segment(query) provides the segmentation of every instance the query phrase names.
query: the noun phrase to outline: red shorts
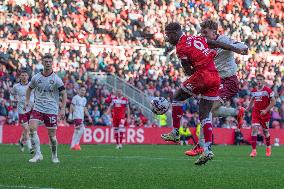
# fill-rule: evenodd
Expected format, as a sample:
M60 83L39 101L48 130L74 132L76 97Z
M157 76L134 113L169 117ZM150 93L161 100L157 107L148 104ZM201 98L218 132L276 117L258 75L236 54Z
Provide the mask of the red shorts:
M83 124L83 120L81 119L74 119L73 122L75 126L75 128L81 127Z
M32 111L28 112L27 112L23 114L19 114L19 123L21 124L28 123L28 122L30 118L31 113Z
M229 100L237 94L239 90L239 81L236 75L234 75L229 77L223 78L221 80L221 84L219 90L219 94L220 98L224 104L228 99Z
M31 114L30 120L31 120L33 119L38 120L44 123L46 128L52 129L56 129L57 127L57 115L55 114L47 114L39 112L35 110L33 110Z
M182 84L182 88L183 90L191 95L197 95L201 94L203 99L210 100L217 100L219 99L218 94L219 94L220 82L220 78L218 72L213 71L201 70L203 71L198 71L196 72L185 81Z
M261 125L263 129L269 129L270 115L270 113L264 115L260 115L260 113L256 112L253 111L252 114L252 125Z
M126 119L124 118L113 118L113 127L124 127L126 123Z

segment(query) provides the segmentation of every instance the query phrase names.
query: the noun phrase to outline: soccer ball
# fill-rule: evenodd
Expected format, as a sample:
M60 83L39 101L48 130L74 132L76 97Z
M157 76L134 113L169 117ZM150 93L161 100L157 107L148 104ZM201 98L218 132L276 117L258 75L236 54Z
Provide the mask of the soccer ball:
M163 97L155 97L151 100L150 104L152 112L158 115L161 115L167 112L170 106L170 104L168 100Z

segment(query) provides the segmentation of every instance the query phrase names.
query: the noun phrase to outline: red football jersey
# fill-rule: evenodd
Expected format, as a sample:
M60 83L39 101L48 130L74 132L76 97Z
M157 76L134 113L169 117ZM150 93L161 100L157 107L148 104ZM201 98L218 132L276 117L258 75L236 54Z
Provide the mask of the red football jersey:
M251 90L251 97L253 98L254 102L253 111L259 112L257 111L263 110L269 106L270 102L270 98L273 97L274 97L274 92L269 88L265 86L264 85L263 89L259 90L255 88Z
M113 98L112 99L112 107L113 105L112 111L112 115L113 117L122 119L126 117L126 112L128 104L128 99L124 97L118 98L120 97L115 97Z
M214 61L214 57L215 57L217 53L215 50L209 49L207 42L206 44L206 40L204 37L196 36L190 36L182 35L176 47L176 52L179 59L183 60L187 60L189 64L191 64L196 71L205 69L208 70L217 71L215 67Z

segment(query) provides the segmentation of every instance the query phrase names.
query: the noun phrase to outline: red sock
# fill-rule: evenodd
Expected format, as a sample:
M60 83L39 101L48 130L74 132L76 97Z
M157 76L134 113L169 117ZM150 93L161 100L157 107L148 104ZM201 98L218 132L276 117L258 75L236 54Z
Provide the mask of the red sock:
M172 105L172 113L173 127L178 129L180 126L180 121L183 114L182 103L178 102L173 102Z
M251 136L251 141L252 139L251 143L252 149L255 150L256 148L256 146L257 136Z
M200 145L197 143L197 145L193 148L193 150L197 150L197 149L201 148ZM198 142L198 141L197 141Z
M205 123L203 127L203 131L204 135L205 143L210 142L212 142L212 126L211 122L206 122L208 123Z
M270 136L266 137L265 138L267 147L268 146L270 146Z
M115 135L116 144L119 144L119 138L118 134L120 133L116 132L115 132L114 136Z
M122 141L124 136L124 132L120 132L120 144L122 144Z

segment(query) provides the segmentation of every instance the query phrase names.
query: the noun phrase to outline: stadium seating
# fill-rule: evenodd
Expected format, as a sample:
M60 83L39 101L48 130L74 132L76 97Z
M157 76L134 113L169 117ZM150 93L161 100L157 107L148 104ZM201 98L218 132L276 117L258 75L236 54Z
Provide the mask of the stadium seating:
M231 102L231 106L243 105L248 103L249 90L254 83L254 77L256 73L261 72L265 74L268 83L277 94L277 104L273 112L272 121L277 121L284 129L284 60L283 56L284 50L283 38L284 34L283 21L284 4L277 0L271 0L269 5L250 0L220 1L186 1L182 0L174 1L142 1L122 0L64 1L66 2L56 0L39 3L34 0L25 0L19 1L12 0L0 2L0 44L4 44L0 48L1 63L0 68L0 87L4 92L4 97L0 97L1 106L7 109L7 114L12 108L9 90L16 81L16 69L27 66L34 74L43 67L38 60L43 50L39 48L32 50L8 46L10 40L16 42L30 41L34 42L39 46L44 42L54 42L55 69L64 80L67 87L69 100L74 93L79 84L83 82L88 86L89 109L94 118L94 125L99 120L102 125L102 116L106 106L103 100L111 93L84 76L87 71L106 72L116 74L146 93L152 96L164 96L170 98L179 85L184 75L174 54L169 57L171 61L167 61L167 51L158 57L150 50L129 49L122 51L106 51L107 47L99 53L95 53L89 50L85 52L75 48L65 49L63 43L71 43L76 46L83 45L88 49L92 45L107 45L111 46L118 45L123 49L127 46L137 46L162 48L166 47L163 36L164 23L177 20L185 26L185 33L197 34L200 27L200 22L209 17L220 21L220 33L231 35L234 39L247 43L250 48L249 56L237 57L239 68L238 75L241 80L241 90L238 97ZM194 100L188 102L185 107L188 111L184 118L191 120L197 111ZM215 120L215 126L222 127L225 121ZM140 120L134 110L132 120ZM247 114L246 122L249 126L250 118ZM98 112L93 110L98 106ZM197 123L192 122L192 127Z

